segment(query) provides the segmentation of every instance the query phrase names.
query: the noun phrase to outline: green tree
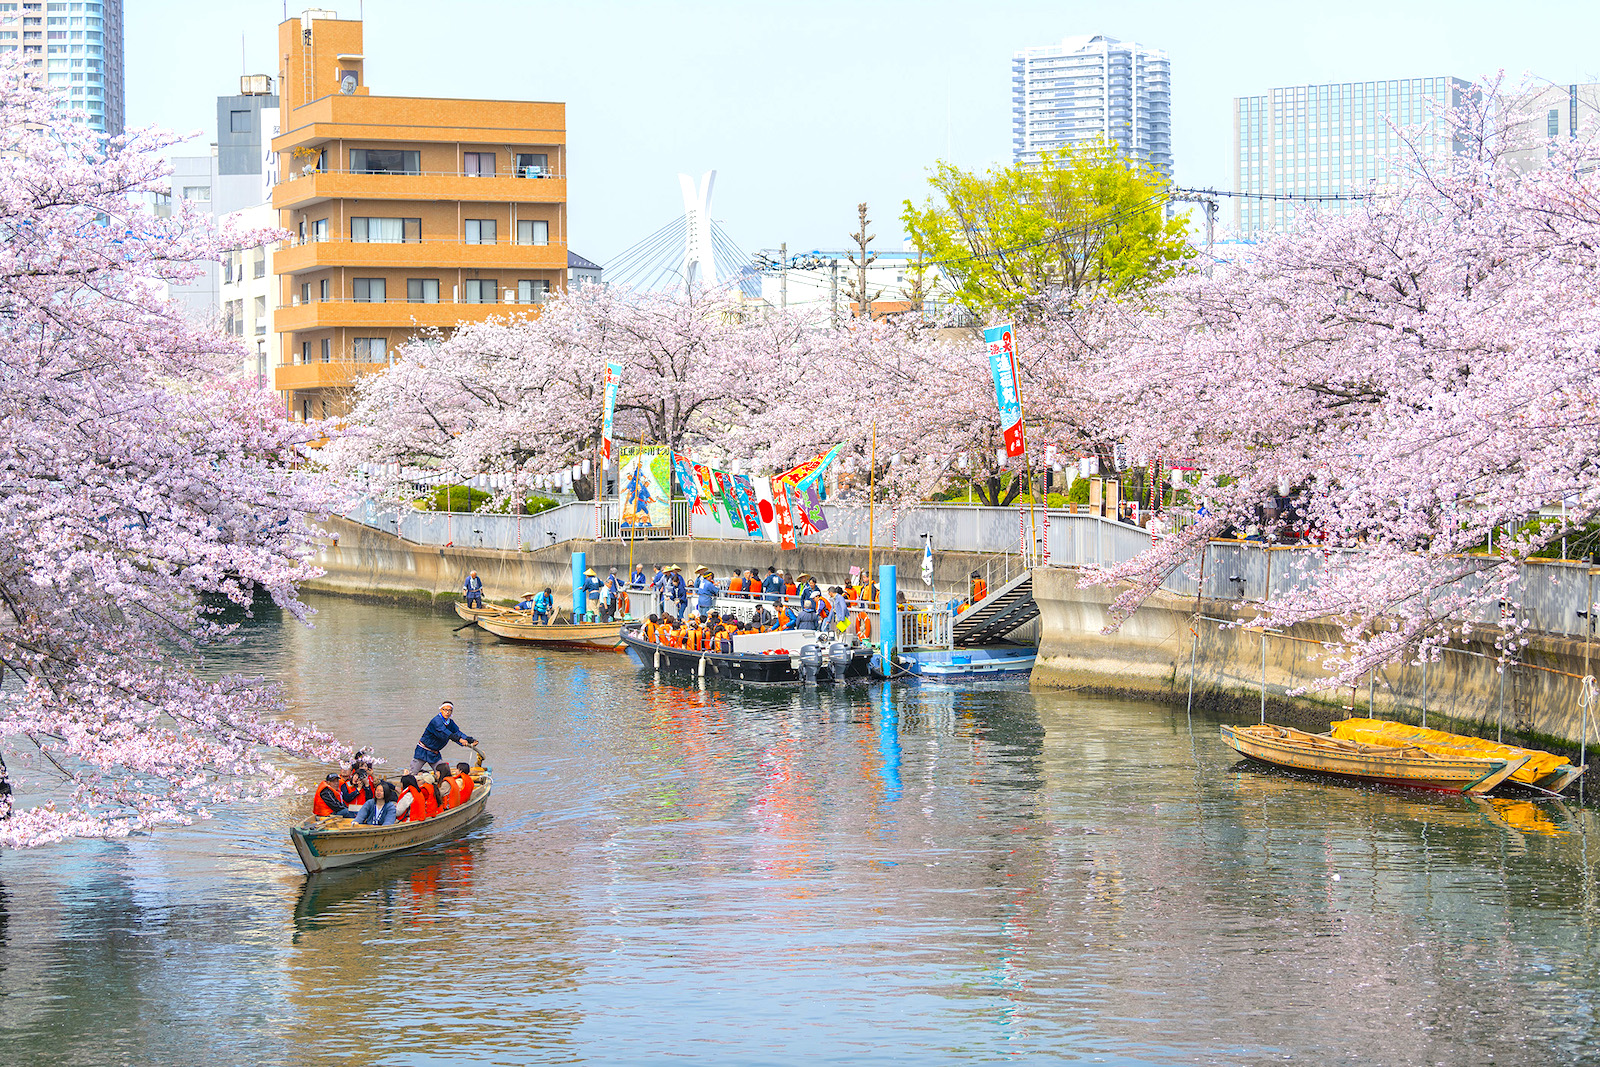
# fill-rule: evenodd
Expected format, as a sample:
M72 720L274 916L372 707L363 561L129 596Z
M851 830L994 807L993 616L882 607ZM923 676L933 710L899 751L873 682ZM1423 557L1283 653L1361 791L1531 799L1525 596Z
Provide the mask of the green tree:
M902 220L914 247L940 265L950 281L956 300L981 317L996 312L1027 318L1030 307L1047 298L1080 301L1101 293L1124 294L1171 277L1196 253L1186 239L1186 220L1164 217L1169 182L1153 169L1100 141L1042 154L1039 164L1019 164L982 173L967 172L947 163L937 163L928 179L935 193L921 209L905 200Z

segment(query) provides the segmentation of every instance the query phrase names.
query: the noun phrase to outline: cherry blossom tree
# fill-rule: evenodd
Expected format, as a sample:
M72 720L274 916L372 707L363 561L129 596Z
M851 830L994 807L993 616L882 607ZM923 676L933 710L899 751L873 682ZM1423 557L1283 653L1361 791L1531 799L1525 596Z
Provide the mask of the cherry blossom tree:
M271 752L330 759L337 750L331 736L285 719L276 691L258 681L207 674L197 655L232 631L228 605L247 606L258 589L297 616L296 583L312 575L306 514L324 510L323 494L294 471L303 437L318 430L285 421L272 395L224 376L241 358L219 334L192 326L162 294L160 282L192 279L196 263L271 235L213 233L179 201L170 218L156 218L144 203L168 185L158 153L172 140L146 131L105 139L80 126L10 61L0 64L0 323L0 656L0 748L20 805L0 822L0 845L27 847L73 837L122 835L206 816L213 806L279 795L295 783Z
M1325 617L1342 622L1344 642L1328 659L1337 685L1403 657L1434 657L1445 643L1470 634L1486 603L1518 604L1519 566L1531 553L1600 521L1600 272L1600 185L1589 144L1554 144L1548 166L1521 175L1509 163L1505 106L1491 85L1451 116L1459 153L1440 158L1419 133L1410 136L1409 179L1396 194L1368 201L1346 217L1318 217L1295 233L1260 244L1252 261L1170 284L1146 305L1104 305L1077 337L1058 336L1060 374L1102 432L1124 441L1132 452L1187 458L1210 474L1199 491L1207 513L1196 525L1104 576L1132 583L1116 607L1129 613L1175 568L1192 565L1202 544L1225 528L1257 521L1263 499L1285 496L1327 555L1307 554L1293 589L1257 606L1261 620L1276 626ZM1513 609L1500 640L1508 652L1521 642ZM1562 518L1529 524L1542 507L1565 503Z
M757 315L722 295L635 294L599 286L584 286L544 306L541 314L463 325L448 337L424 338L405 346L393 367L360 382L344 436L327 449L326 460L341 473L387 463L395 473L378 478L375 489L399 496L422 471L461 475L516 472L515 485L526 491L534 474L564 468L595 455L601 429L603 369L608 361L623 366L613 432L620 447L635 443L696 450L722 441L728 427L759 417L792 389L802 367L813 357L814 336L797 317Z

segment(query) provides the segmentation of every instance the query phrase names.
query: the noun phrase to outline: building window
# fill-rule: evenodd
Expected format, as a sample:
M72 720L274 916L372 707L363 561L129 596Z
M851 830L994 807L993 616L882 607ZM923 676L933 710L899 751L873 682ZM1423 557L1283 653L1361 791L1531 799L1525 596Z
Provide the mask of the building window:
M322 301L326 301L330 299L330 279L324 278L319 281L319 297Z
M305 282L301 284L300 295L300 302L303 304L308 304L312 302L311 290L311 286L309 282Z
M312 362L311 351L311 343L308 341L302 342L301 357L302 364L308 364Z
M435 279L422 279L414 278L407 280L407 301L414 303L430 303L435 304L439 302L439 281Z
M517 177L532 178L541 178L548 176L548 155L544 153L517 153L515 173Z
M355 173L380 174L400 174L415 175L420 174L420 152L401 150L352 149L350 153L350 170Z
M381 303L386 301L386 283L384 278L354 278L353 283L353 298L355 302L372 302Z
M227 253L222 257L223 277L223 284L231 284L234 279L234 253Z
M331 338L323 338L320 343L321 362L326 363L331 362Z
M264 334L266 330L267 300L266 296L256 296L254 300L254 313L255 317L254 334Z
M197 202L209 202L211 198L211 190L209 186L187 186L182 188L182 199Z
M463 175L468 176L495 176L495 153L468 152L463 154Z
M518 243L528 245L547 245L549 241L549 222L541 220L518 220L517 227Z
M250 110L231 110L229 120L229 128L231 133L250 133L252 128Z
M498 281L494 279L472 279L466 281L464 287L465 293L464 302L469 304L492 303L498 303Z
M497 220L467 219L464 223L464 241L468 244L496 244Z
M302 399L302 409L301 413L302 421L309 421L311 418L311 399Z
M313 222L311 229L311 240L314 242L323 242L328 240L329 224L329 219L321 219Z
M266 255L264 249L258 249L254 252L252 276L255 278L264 278L266 271Z
M541 279L518 281L518 303L536 303L541 304L547 301L551 288L550 281Z
M351 217L351 238L352 242L377 243L420 243L420 218L383 218Z
M1547 116L1547 135L1550 137L1555 137L1559 135L1559 120L1560 112L1558 108L1556 109L1550 109Z
M383 363L388 361L386 339L381 337L358 337L353 339L354 355L355 361L367 363Z

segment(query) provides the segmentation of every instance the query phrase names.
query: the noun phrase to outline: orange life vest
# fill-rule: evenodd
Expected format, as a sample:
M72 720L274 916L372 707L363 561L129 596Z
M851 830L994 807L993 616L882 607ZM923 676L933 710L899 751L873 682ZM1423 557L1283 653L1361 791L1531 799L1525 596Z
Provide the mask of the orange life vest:
M744 579L736 574L729 580L727 589L729 593L733 594L742 593L744 589Z
M793 596L797 595L797 586L792 582L787 582L785 588L785 594L788 596Z
M407 821L421 821L428 816L428 804L424 798L429 795L430 791L424 789L420 787L406 787L404 792L411 797L411 802L406 815Z
M974 604L986 598L987 594L987 582L983 579L977 579L972 582L972 592L971 599Z
M344 806L342 800L333 786L324 781L316 790L313 803L313 815L318 816L331 816L338 810L342 810ZM337 807L332 806L329 802L330 796L339 803Z
M458 805L466 803L471 797L475 784L470 774L459 773L455 776L456 782L456 789L459 793Z

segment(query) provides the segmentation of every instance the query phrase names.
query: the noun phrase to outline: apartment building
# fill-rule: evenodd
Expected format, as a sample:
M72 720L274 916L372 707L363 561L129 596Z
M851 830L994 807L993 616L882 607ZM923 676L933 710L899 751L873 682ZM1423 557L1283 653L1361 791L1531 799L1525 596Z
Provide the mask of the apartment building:
M0 0L0 53L21 51L25 67L44 70L49 85L61 93L71 118L104 134L119 135L125 131L123 0Z
M549 294L564 290L569 267L567 244L565 106L561 103L378 96L370 94L364 75L362 23L314 9L279 25L280 134L270 142L282 167L271 201L292 238L274 253L278 306L272 320L283 346L274 381L292 415L303 418L338 415L348 404L350 387L360 376L389 364L398 346L417 333L517 313L536 313Z
M1417 130L1424 153L1438 159L1455 150L1445 116L1472 88L1466 80L1437 73L1426 77L1280 87L1259 95L1234 98L1234 190L1258 194L1258 198L1235 198L1233 225L1240 237L1292 228L1298 215L1311 211L1342 213L1355 209L1360 201L1273 199L1374 193L1394 186L1403 157L1403 133Z
M1142 160L1168 178L1172 176L1170 63L1165 52L1103 35L1067 37L1060 44L1027 48L1013 54L1013 162L1036 163L1040 153L1074 144L1103 140L1118 147L1124 155Z
M1509 126L1507 141L1509 148L1508 161L1521 172L1543 167L1565 142L1580 142L1583 147L1582 165L1586 170L1595 166L1593 140L1600 131L1600 84L1586 83L1545 84L1511 96L1505 103L1501 117Z

